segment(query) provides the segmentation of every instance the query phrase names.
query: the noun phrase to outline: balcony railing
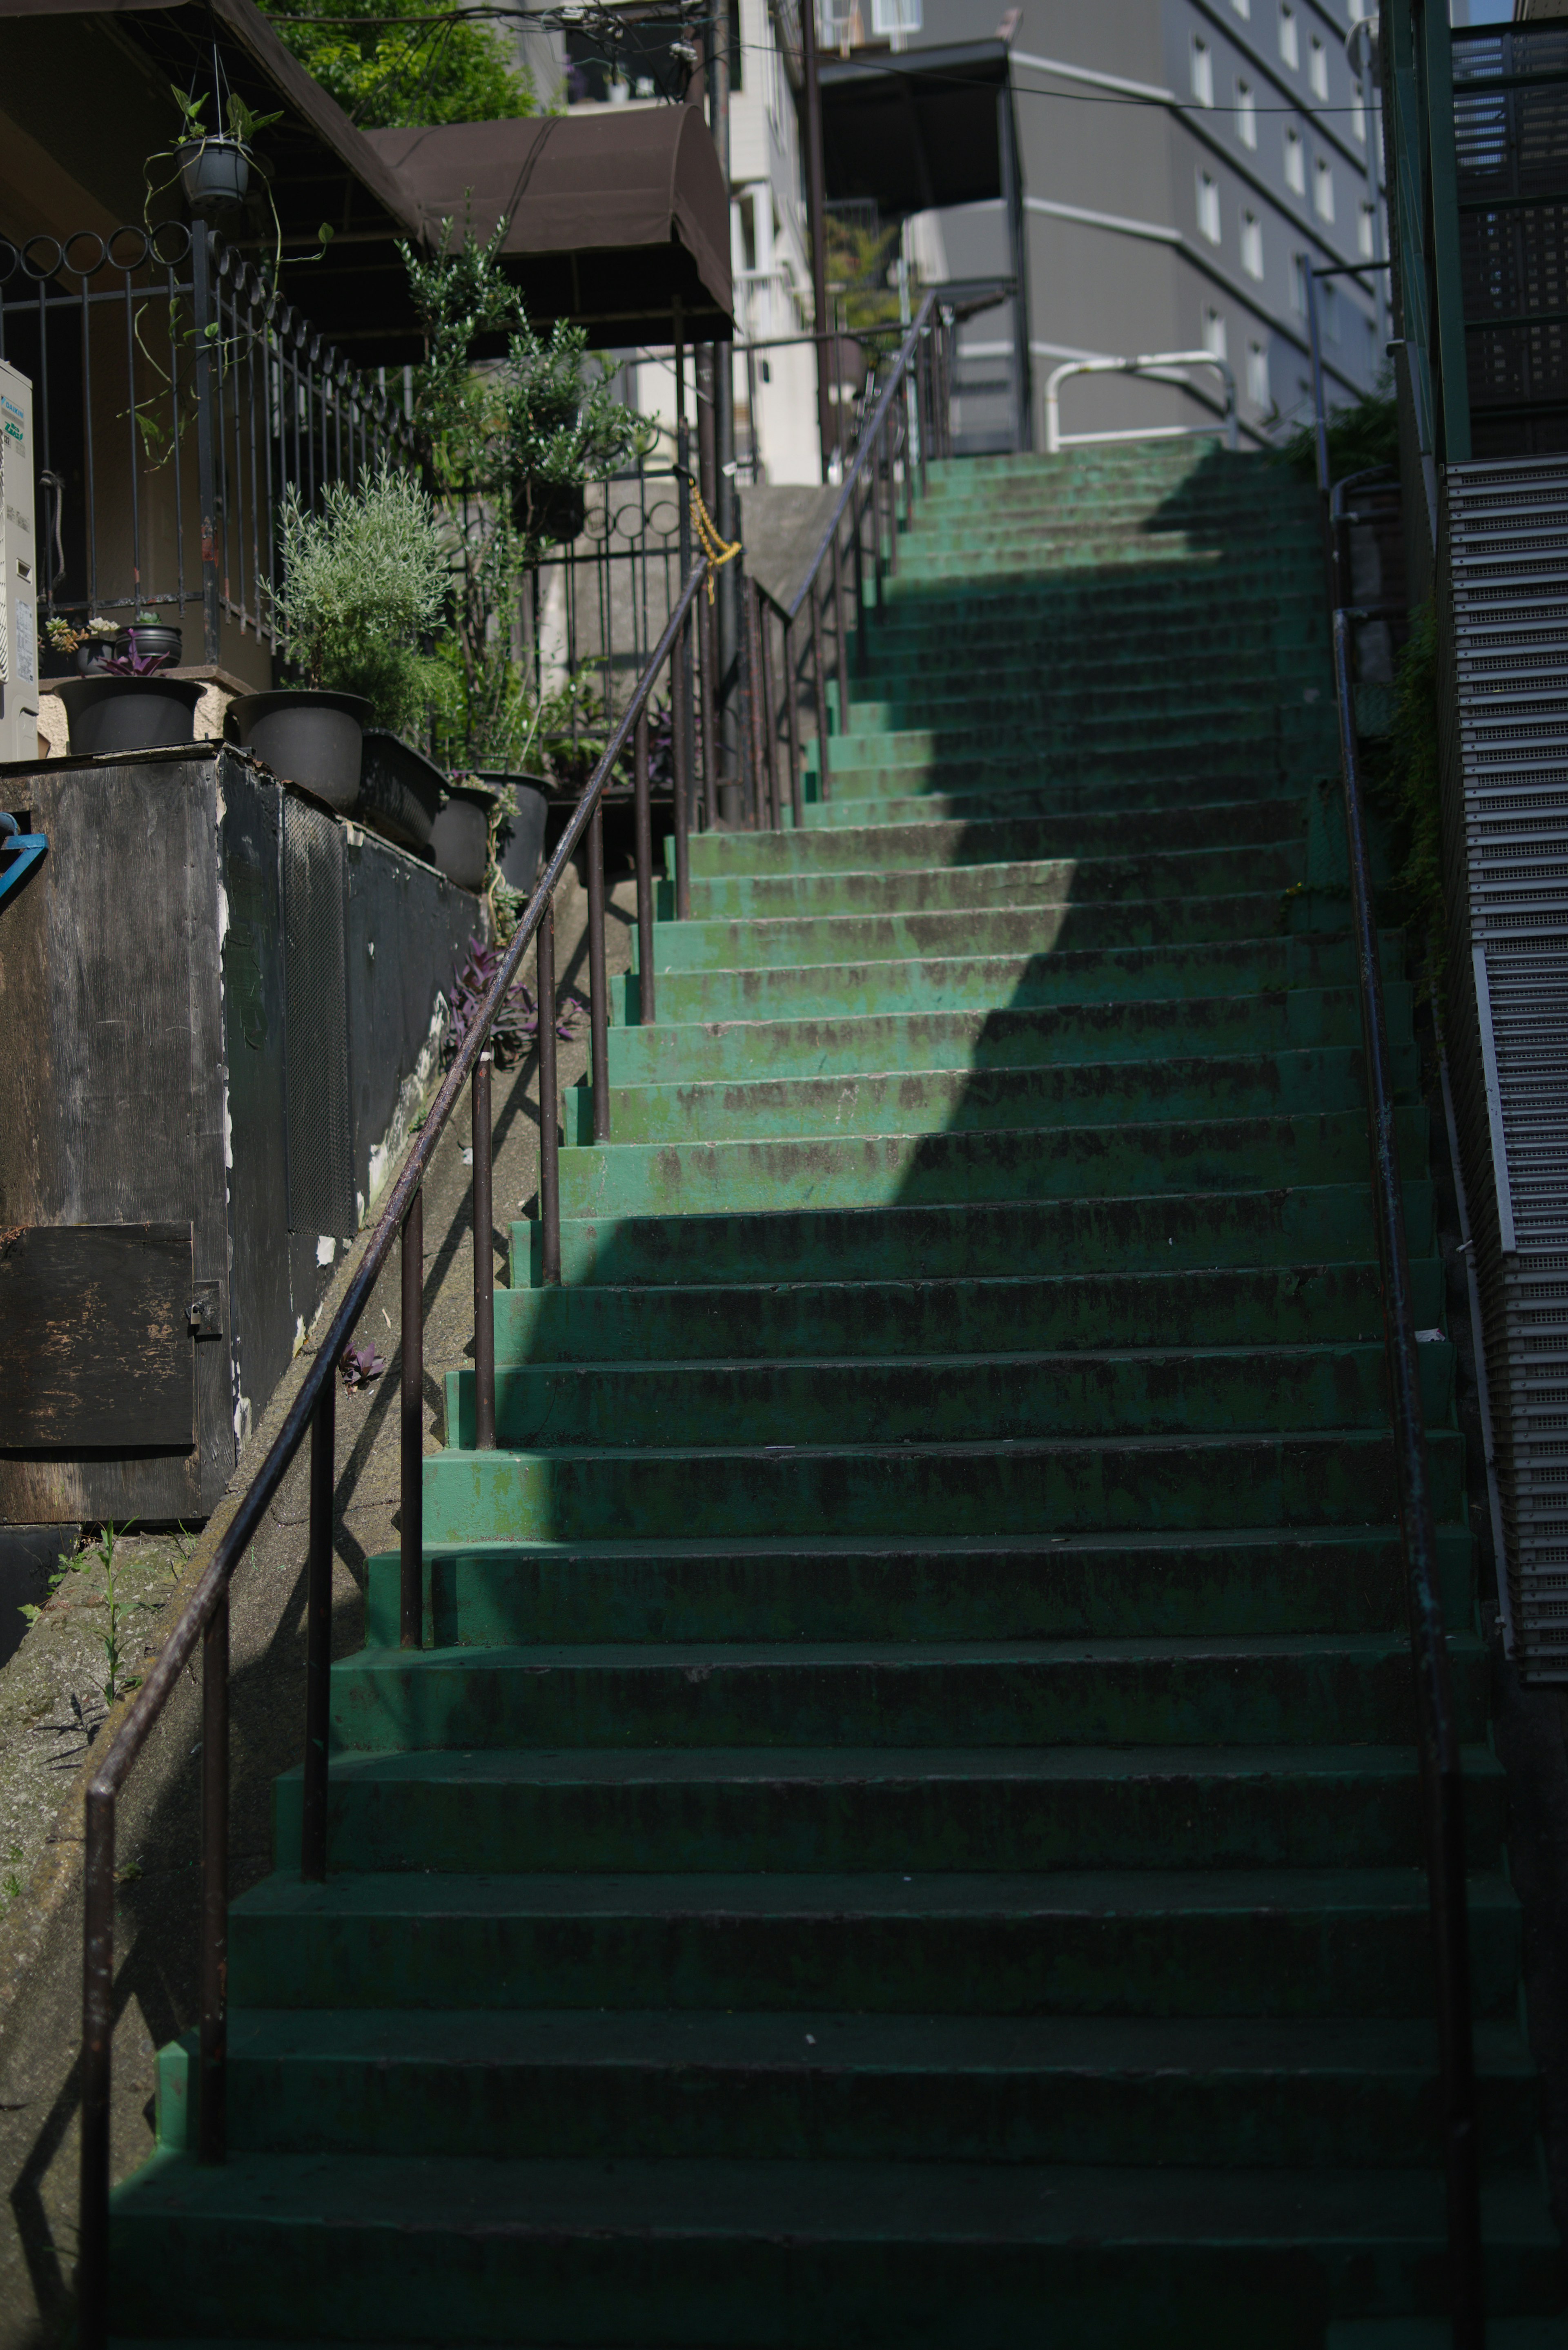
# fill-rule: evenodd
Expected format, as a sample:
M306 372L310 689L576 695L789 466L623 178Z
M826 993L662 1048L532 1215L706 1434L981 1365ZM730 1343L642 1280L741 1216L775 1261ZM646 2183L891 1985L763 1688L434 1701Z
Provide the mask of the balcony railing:
M352 370L312 324L267 286L256 269L206 228L171 222L151 233L137 227L0 244L0 354L33 380L36 415L39 565L44 618L130 617L148 607L180 624L188 607L200 607L203 661L217 664L224 625L272 648L277 640L269 592L275 577L277 513L291 484L309 505L331 480L354 479L385 455L413 457L400 379L392 388Z

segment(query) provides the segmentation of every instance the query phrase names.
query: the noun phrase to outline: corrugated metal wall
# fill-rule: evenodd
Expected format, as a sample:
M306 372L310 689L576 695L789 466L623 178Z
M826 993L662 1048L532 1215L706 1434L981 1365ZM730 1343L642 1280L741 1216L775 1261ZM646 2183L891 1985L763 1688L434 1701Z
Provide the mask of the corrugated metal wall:
M1516 1653L1528 1678L1568 1680L1568 457L1450 465L1444 478L1438 568L1440 761L1449 930L1449 1044L1479 1269Z

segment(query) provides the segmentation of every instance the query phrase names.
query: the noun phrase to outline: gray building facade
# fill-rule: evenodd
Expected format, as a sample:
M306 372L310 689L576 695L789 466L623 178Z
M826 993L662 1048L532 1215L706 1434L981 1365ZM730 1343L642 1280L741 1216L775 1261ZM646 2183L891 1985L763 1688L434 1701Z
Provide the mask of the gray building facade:
M1242 445L1273 440L1310 411L1307 269L1379 260L1388 250L1382 213L1380 121L1368 57L1374 27L1356 26L1372 0L1032 0L997 24L998 0L872 0L872 6L823 23L824 47L910 50L1001 36L1009 40L1023 194L1033 437L1044 447L1044 386L1053 368L1068 359L1205 348L1226 359L1236 379ZM1070 380L1062 390L1063 432L1200 423L1210 412L1199 392L1221 390L1218 376L1194 369L1189 385L1104 377ZM1325 384L1331 406L1354 398L1382 373L1387 331L1376 274L1318 284ZM962 445L974 450L1008 444L1013 403L1012 321L996 308L965 324L959 381ZM927 275L968 280L1008 274L1008 235L1000 203L932 213L913 226L912 246Z

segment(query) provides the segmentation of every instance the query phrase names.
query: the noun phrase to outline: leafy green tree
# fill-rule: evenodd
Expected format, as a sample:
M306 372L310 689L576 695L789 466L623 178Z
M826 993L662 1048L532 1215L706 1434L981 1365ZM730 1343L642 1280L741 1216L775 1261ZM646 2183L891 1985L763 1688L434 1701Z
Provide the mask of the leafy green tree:
M276 31L296 57L360 128L384 128L518 118L537 110L532 79L492 28L434 13L419 23L389 22L389 14L411 15L393 0L260 0L264 10L278 16ZM348 17L363 19L363 29L337 21ZM309 15L322 22L287 21Z

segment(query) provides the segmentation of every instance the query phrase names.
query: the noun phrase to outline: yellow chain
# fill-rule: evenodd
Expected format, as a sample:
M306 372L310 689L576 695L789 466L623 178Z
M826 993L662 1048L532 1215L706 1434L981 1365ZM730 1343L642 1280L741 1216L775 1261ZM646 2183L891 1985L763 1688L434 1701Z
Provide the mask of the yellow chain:
M714 580L717 570L742 552L742 542L739 540L731 545L723 541L710 515L699 490L692 483L691 492L697 534L701 549L707 561L706 591L711 606L715 598Z

